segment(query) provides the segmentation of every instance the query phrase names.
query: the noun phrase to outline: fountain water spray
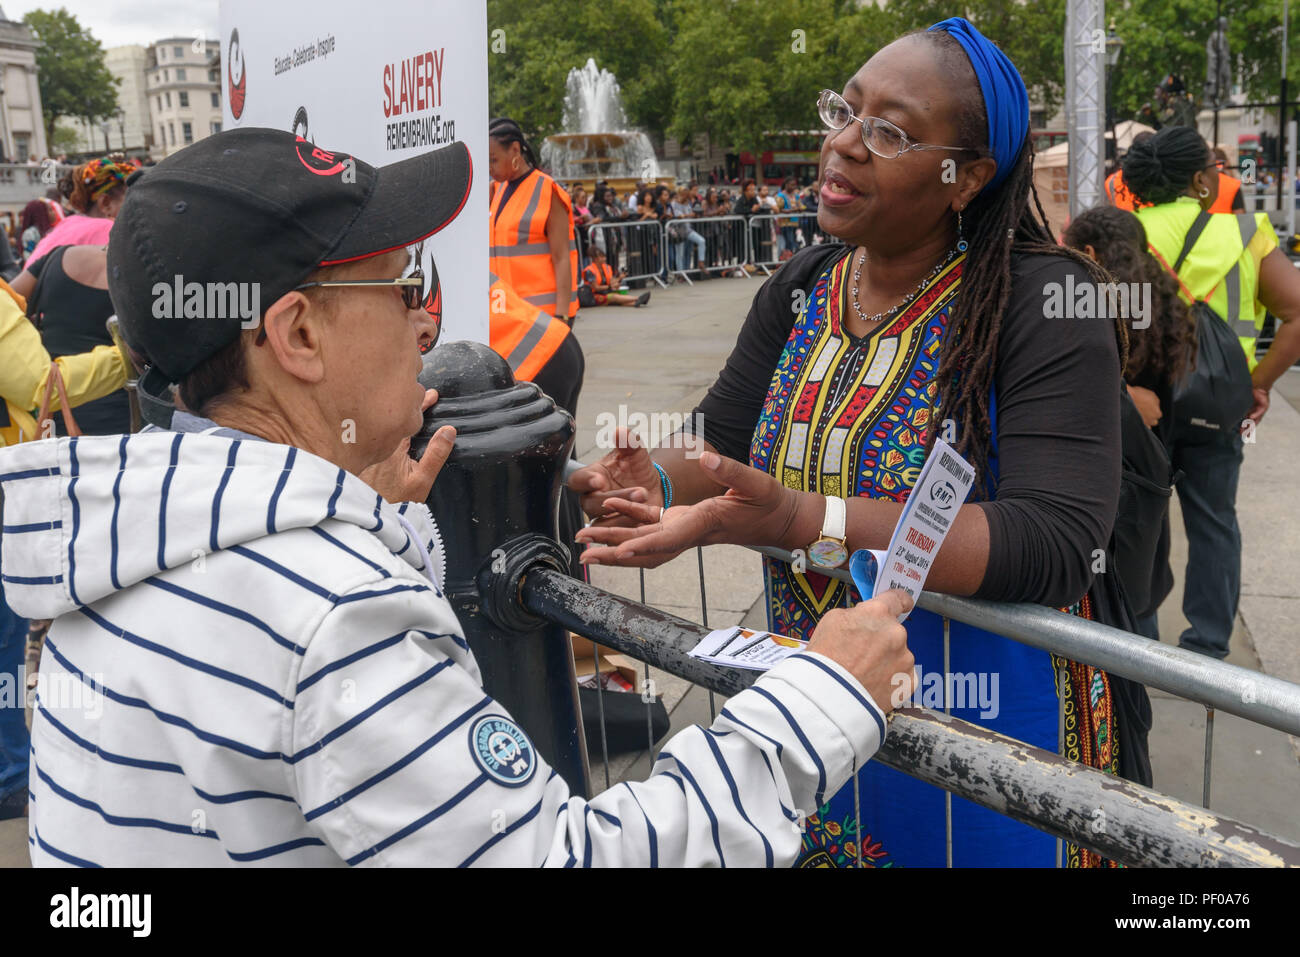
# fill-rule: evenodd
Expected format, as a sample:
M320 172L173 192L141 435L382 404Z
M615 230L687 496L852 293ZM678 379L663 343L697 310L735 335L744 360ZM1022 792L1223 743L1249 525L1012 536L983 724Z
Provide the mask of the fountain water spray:
M564 132L546 138L542 146L542 162L558 180L650 181L658 177L659 171L651 142L644 132L629 130L618 81L610 71L598 68L593 58L582 67L571 69L567 77L563 114Z

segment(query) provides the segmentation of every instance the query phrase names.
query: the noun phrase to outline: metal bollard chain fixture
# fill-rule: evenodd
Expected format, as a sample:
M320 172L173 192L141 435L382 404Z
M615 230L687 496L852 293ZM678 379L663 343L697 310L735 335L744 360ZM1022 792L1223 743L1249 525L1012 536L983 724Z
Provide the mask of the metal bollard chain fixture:
M517 591L524 569L542 567L564 572L568 553L557 543L557 510L563 464L569 457L575 433L574 421L533 383L517 383L505 359L484 344L454 341L440 346L426 357L420 383L439 392L439 401L426 413L424 427L412 442L411 454L418 458L439 427L450 424L458 430L454 448L427 502L445 541L447 558L446 592L482 673L484 689L525 727L542 757L562 775L574 793L590 794L590 777L580 715L571 643L565 629L528 613L518 604Z

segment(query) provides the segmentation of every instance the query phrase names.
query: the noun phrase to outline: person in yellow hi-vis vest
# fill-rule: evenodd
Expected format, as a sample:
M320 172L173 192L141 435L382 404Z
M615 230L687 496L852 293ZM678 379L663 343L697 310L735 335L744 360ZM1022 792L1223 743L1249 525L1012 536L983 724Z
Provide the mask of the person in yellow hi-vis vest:
M53 361L42 344L40 333L25 316L25 301L0 280L0 410L0 447L53 435L51 423L38 423L34 412L42 403L54 364L62 375L68 403L74 406L109 394L124 386L128 374L124 358L115 346L99 346L87 352L63 356ZM0 820L18 817L26 813L28 798L29 739L23 707L0 707ZM0 675L17 676L23 665L28 633L28 621L14 614L4 599L4 581L24 578L23 568L0 568ZM22 535L26 529L6 523L3 535ZM50 398L50 410L62 406L57 388ZM24 681L15 682L21 692Z
M489 129L489 174L493 181L490 196L490 269L529 303L572 324L578 308L577 290L579 269L576 235L570 197L552 178L538 169L536 157L516 122L505 117L492 120Z
M1153 204L1137 210L1153 254L1175 273L1187 301L1202 300L1236 334L1250 365L1254 401L1240 432L1194 436L1175 429L1172 461L1184 473L1177 486L1188 543L1183 609L1190 626L1180 635L1179 646L1221 659L1227 656L1239 599L1241 536L1234 510L1243 449L1243 432L1252 433L1268 409L1271 386L1300 356L1300 274L1278 246L1278 239L1264 214L1209 213L1217 198L1219 179L1215 156L1194 128L1167 127L1145 142L1135 143L1123 160L1124 181L1140 200ZM1256 343L1268 311L1279 321L1276 336L1264 358L1256 357ZM1139 626L1149 637L1158 637L1153 615Z

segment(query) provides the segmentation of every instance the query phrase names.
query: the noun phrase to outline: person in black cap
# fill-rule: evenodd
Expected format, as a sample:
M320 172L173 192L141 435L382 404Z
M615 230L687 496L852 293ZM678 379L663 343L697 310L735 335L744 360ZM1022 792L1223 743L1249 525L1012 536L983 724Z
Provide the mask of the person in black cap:
M483 689L478 667L443 591L445 551L423 501L455 435L446 428L418 464L405 451L431 398L419 387L420 347L437 339L437 275L406 271L407 249L455 219L471 188L469 151L455 145L380 169L273 130L242 129L214 135L164 160L129 191L107 253L110 289L130 345L148 360L147 384L161 401L175 382L184 406L166 431L38 442L0 452L6 531L3 538L6 597L18 615L54 619L40 670L47 687L85 689L78 695L39 694L33 720L30 830L32 863L94 865L783 864L800 846L795 813L839 785L880 746L891 694L913 667L897 617L910 604L901 591L827 617L809 651L789 658L735 698L709 732L694 727L673 738L648 782L615 787L587 802L546 766L527 735Z

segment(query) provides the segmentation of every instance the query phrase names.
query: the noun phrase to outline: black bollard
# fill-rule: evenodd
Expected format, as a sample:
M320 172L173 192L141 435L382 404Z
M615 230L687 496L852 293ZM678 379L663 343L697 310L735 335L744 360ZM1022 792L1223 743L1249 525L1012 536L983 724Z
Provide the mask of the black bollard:
M480 667L486 692L508 709L528 733L543 758L562 775L574 793L590 796L590 776L580 714L573 658L567 631L526 611L519 602L519 587L526 570L539 564L565 573L570 554L557 543L557 508L563 473L576 434L573 419L531 382L516 382L507 362L485 344L463 341L443 344L426 356L420 382L439 391L439 401L426 414L423 429L412 441L412 454L418 458L439 427L449 425L457 429L454 451L438 477L428 504L441 532L447 553L446 591Z

